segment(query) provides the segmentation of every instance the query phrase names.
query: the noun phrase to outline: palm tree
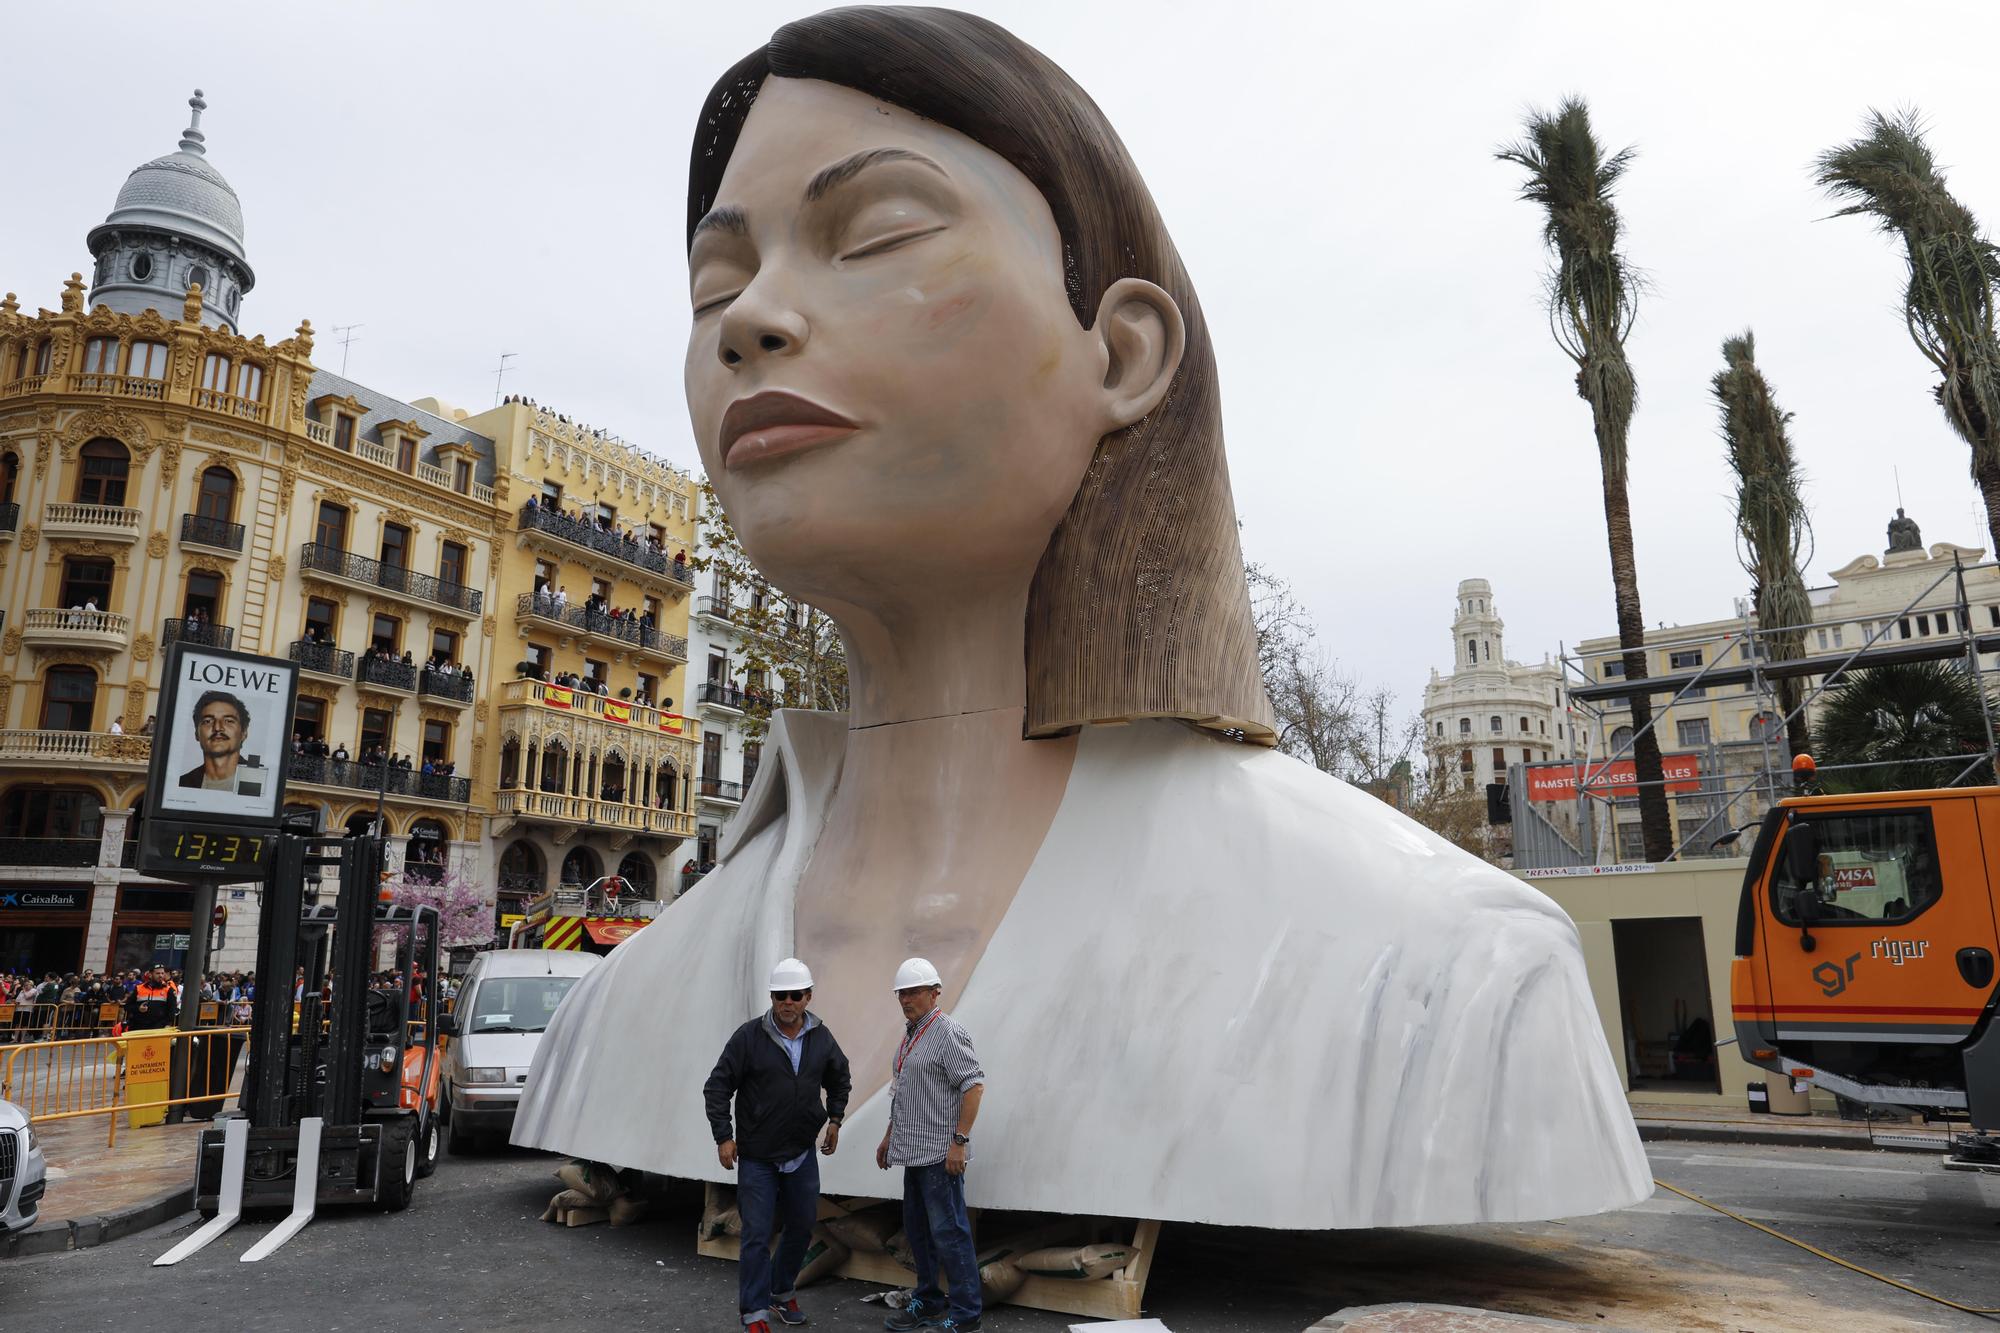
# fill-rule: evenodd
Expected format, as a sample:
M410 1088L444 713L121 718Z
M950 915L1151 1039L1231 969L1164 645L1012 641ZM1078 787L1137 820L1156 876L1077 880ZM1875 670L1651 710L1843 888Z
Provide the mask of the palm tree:
M1545 210L1544 241L1554 260L1547 281L1548 311L1553 338L1576 365L1575 390L1590 406L1598 449L1617 619L1625 676L1632 681L1645 678L1644 626L1634 552L1627 481L1627 440L1638 391L1623 345L1633 326L1641 282L1619 250L1621 223L1612 195L1634 153L1630 147L1608 156L1594 134L1584 100L1570 96L1552 112L1532 111L1525 120L1526 137L1496 154L1527 172L1520 198ZM1650 695L1635 693L1630 699L1643 840L1647 859L1660 862L1672 855L1673 839Z
M1728 459L1737 479L1737 520L1740 562L1753 581L1753 599L1759 627L1779 631L1767 639L1773 662L1803 659L1811 608L1801 568L1810 539L1810 523L1802 492L1802 476L1786 429L1793 416L1780 410L1755 358L1754 334L1747 331L1722 343L1725 368L1714 376L1711 389L1720 409ZM1793 677L1777 681L1778 703L1787 720L1787 741L1793 755L1807 752L1811 734L1803 711L1804 679Z
M1941 377L1933 392L1951 426L1971 446L1972 475L1983 496L1995 549L2000 551L2000 345L1995 332L1995 283L2000 280L2000 253L1981 233L1975 216L1951 194L1925 138L1922 120L1913 108L1890 115L1870 109L1862 137L1821 154L1816 163L1818 184L1847 205L1837 215L1872 215L1880 229L1903 243L1908 278L1902 304L1910 336Z
M1982 765L1966 771L1989 747L1987 708L1977 681L1958 663L1928 662L1882 666L1852 676L1828 693L1815 734L1815 756L1822 765L1876 764L1884 766L1827 773L1823 785L1832 792L1920 789L1967 781L1986 781L1991 773Z

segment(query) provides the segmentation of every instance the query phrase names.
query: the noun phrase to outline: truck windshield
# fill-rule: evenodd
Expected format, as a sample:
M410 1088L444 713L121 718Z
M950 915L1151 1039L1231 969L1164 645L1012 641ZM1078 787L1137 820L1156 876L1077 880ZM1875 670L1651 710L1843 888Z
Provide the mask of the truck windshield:
M1868 811L1814 816L1810 821L1817 832L1819 848L1818 872L1810 882L1801 884L1791 876L1782 846L1776 856L1770 883L1773 909L1780 922L1799 925L1798 900L1806 892L1818 899L1813 924L1902 922L1911 918L1942 896L1942 883L1930 815L1924 811Z
M571 976L492 977L480 983L473 998L473 1008L461 1029L469 1035L484 1032L540 1032L545 1030L563 997L579 978Z

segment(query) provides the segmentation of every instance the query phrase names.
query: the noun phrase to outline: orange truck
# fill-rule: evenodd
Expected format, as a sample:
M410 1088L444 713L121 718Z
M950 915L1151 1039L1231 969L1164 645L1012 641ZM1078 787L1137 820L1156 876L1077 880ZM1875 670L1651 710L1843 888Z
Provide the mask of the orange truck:
M1768 811L1752 850L1739 905L1731 980L1733 1022L1741 1054L1755 1065L1861 1103L1915 1109L1942 1120L1969 1122L1947 1165L2000 1171L2000 1034L1991 1030L1996 998L1996 892L2000 892L2000 787L1981 787L1792 798Z

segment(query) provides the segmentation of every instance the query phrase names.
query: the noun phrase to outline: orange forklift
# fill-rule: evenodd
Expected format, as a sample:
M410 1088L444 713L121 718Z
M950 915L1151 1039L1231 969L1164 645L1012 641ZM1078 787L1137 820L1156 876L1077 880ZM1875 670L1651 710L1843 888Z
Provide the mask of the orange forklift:
M1750 857L1741 892L1731 978L1733 1020L1741 1054L1755 1065L1859 1103L1921 1111L1927 1118L1966 1124L1945 1164L1956 1169L2000 1172L2000 1037L1993 1029L2000 932L1995 929L2000 876L2000 787L1982 787L1798 797L1785 800L1766 814Z

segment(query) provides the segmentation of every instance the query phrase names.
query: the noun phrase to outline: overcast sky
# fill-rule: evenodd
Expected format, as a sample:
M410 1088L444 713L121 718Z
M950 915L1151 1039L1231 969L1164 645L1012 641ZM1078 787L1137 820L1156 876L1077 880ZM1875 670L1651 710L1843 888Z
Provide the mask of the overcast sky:
M1144 170L1202 295L1220 358L1229 449L1247 553L1292 581L1341 666L1417 706L1429 667L1446 664L1455 583L1490 578L1517 660L1615 629L1591 422L1540 311L1540 215L1515 198L1518 171L1492 158L1528 106L1583 93L1605 141L1640 149L1622 195L1631 256L1652 282L1630 350L1642 396L1632 434L1631 492L1648 622L1713 619L1747 589L1732 546L1730 487L1708 391L1723 336L1751 326L1809 475L1818 545L1810 580L1882 545L1897 485L1927 540L1987 545L1964 447L1946 428L1897 311L1902 269L1893 246L1859 219L1836 219L1809 179L1813 154L1855 133L1867 106L1920 105L1959 198L2000 226L2000 163L1990 149L1990 59L2000 15L1981 5L1928 4L1921 24L1882 4L1212 4L971 2L1056 59L1100 102ZM517 353L506 386L693 467L680 370L688 321L681 228L693 114L714 77L805 5L212 3L172 7L6 6L0 34L13 57L0 98L10 145L0 220L0 287L51 308L130 169L175 147L192 87L206 90L209 157L241 195L257 288L244 300L244 330L277 340L310 317L320 365L340 369L334 326L357 324L347 373L390 394L488 406L500 353Z

